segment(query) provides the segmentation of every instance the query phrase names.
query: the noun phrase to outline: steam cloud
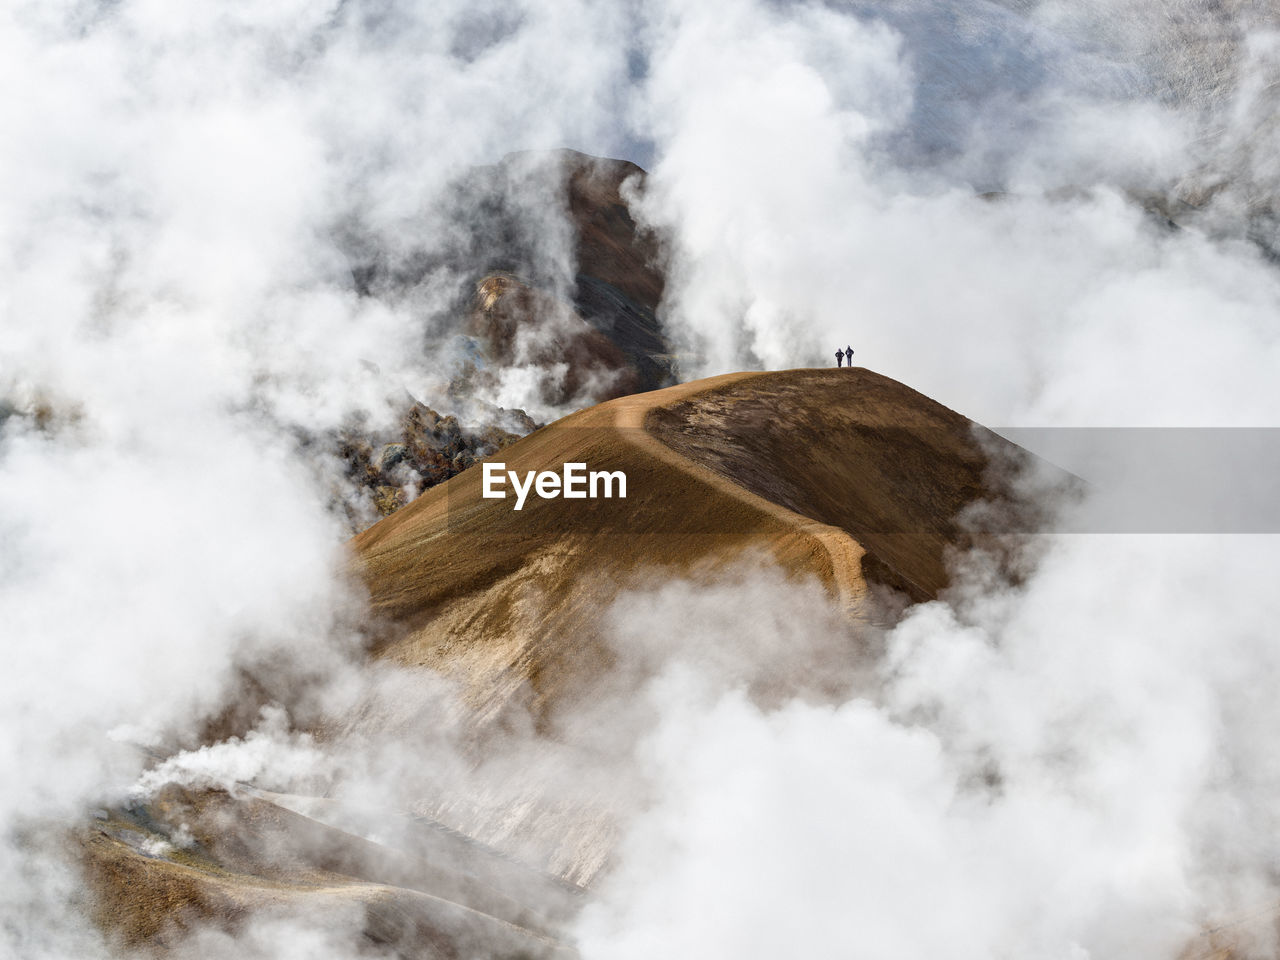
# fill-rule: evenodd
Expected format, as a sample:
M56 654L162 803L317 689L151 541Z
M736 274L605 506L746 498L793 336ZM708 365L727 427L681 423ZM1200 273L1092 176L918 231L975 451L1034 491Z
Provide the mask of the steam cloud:
M14 957L92 956L108 949L77 911L78 877L63 865L47 825L151 784L137 749L192 749L249 664L284 662L295 716L266 711L251 736L170 759L162 774L197 783L344 776L348 796L414 797L424 759L443 781L463 777L446 718L430 742L367 744L350 731L327 753L291 731L341 698L401 702L402 677L357 672L362 601L343 573L340 466L298 444L298 435L336 429L355 411L386 421L401 390L444 401L461 278L449 258L467 242L451 196L465 171L515 150L559 146L653 161L637 214L668 240L672 264L663 320L683 348L684 375L822 363L849 341L861 360L992 426L1277 426L1278 310L1274 24L1248 4L1128 3L654 3L234 3L187 9L149 2L81 3L11 3L0 15L0 73L12 95L0 110L0 413L0 621L4 627L0 938ZM1276 643L1272 537L1090 537L1056 539L1027 583L1007 584L970 557L945 600L916 607L888 635L855 634L828 610L796 634L777 627L821 606L815 589L756 574L705 591L675 584L619 608L619 646L642 635L680 638L679 650L654 650L633 774L652 803L625 824L619 853L576 929L584 956L887 956L1174 957L1197 933L1275 901ZM356 955L355 918L338 911L323 918L263 918L237 943L211 931L191 947L200 956ZM822 696L758 697L784 640L836 671ZM574 275L560 210L535 185L521 201L564 288ZM399 289L361 295L351 272L369 249L393 268L438 264ZM496 400L525 401L527 374L512 370ZM742 596L795 615L771 622ZM1276 946L1250 926L1253 952L1272 956ZM747 638L740 662L723 654L725 638Z

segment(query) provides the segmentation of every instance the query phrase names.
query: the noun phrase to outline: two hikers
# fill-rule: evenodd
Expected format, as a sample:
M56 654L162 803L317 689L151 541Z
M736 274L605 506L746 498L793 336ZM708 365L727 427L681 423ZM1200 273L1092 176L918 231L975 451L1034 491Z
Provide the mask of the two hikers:
M848 366L852 368L852 357L854 352L851 346L847 346L844 351L838 348L835 354L837 359L837 366L840 367L843 365L843 361L847 355L848 362Z

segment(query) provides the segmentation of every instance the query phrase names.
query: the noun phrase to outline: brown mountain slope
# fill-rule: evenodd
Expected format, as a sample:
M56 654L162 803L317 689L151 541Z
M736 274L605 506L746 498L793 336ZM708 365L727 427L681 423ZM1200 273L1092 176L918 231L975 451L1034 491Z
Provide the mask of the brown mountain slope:
M843 609L852 632L833 642L858 645L871 639L855 625L882 623L906 599L932 597L945 583L944 551L962 536L954 515L980 498L999 494L983 482L990 462L983 446L1016 454L1016 447L978 430L970 421L897 382L863 369L734 374L619 399L573 414L513 444L498 455L508 471L559 471L567 461L627 475L626 499L530 499L516 512L513 500L482 497L483 467L468 470L351 540L378 625L375 653L409 669L424 668L451 677L461 690L472 752L478 761L531 724L537 736L521 750L535 767L581 734L582 718L603 703L627 704L631 684L641 683L612 641L610 611L621 591L652 587L680 576L707 585L764 555L792 578L816 578ZM612 742L585 773L600 769L599 783L578 769L572 798L537 785L488 808L426 797L417 811L574 884L589 885L613 851L617 782L626 776L613 759L631 748ZM801 660L785 664L768 695L820 688L822 667ZM859 650L845 648L839 659L859 658Z
M90 891L89 909L114 944L131 956L139 947L162 954L177 948L180 956L200 955L182 947L192 932L222 931L235 937L253 919L343 916L366 945L386 948L392 956L462 957L475 955L470 946L479 940L490 957L569 957L551 932L576 907L570 890L427 824L405 818L393 848L290 810L292 799L244 788L239 798L217 791L192 792L169 787L148 804L105 813L79 838ZM180 847L168 842L178 824L187 837ZM326 801L305 797L310 808Z
M886 615L879 583L903 584L916 596L930 596L945 583L943 552L960 531L953 514L992 490L983 483L988 462L970 421L888 378L857 369L733 374L604 403L540 429L497 454L512 471L559 470L566 461L626 473L626 499L530 499L516 512L513 499L482 498L482 467L457 475L350 541L376 617L374 655L423 672L424 702L440 690L433 674L451 676L461 693L461 749L475 765L468 781L429 784L406 809L379 814L373 831L351 826L321 798L176 792L102 817L84 838L85 856L103 922L127 943L178 943L186 927L209 922L234 930L251 913L317 904L358 913L367 939L409 957L426 944L444 956L465 937L483 937L488 955L557 956L564 925L613 854L619 819L637 802L631 750L643 727L627 719L642 678L610 636L609 603L628 587L645 588L684 575L708 585L742 560L769 556L789 577L818 580L848 616L832 618L831 652L842 662L858 658L866 624ZM825 663L788 648L761 692L821 689ZM383 709L358 707L318 736L376 733L397 743L416 732ZM400 690L395 708L416 717L413 684ZM161 844L180 824L193 835L186 847Z
M867 551L862 555L863 577L895 585L916 600L933 598L947 583L942 551L968 538L957 518L968 505L980 499L1010 503L989 458L995 453L1002 465L1024 454L959 414L886 377L858 369L814 371L801 378L788 373L755 376L746 390L729 385L709 388L689 398L655 407L645 419L648 431L676 451L770 501L850 534Z
M944 550L961 535L954 516L968 504L993 492L983 483L989 460L970 421L897 382L862 369L733 374L612 401L562 419L501 452L508 470L558 470L566 460L627 474L626 500L530 500L516 513L512 501L481 498L482 470L467 471L352 540L377 615L389 626L380 653L403 663L434 667L463 677L479 717L494 717L517 692L540 715L554 703L588 694L591 679L607 667L608 655L596 640L595 618L621 586L642 582L658 567L665 576L725 565L748 553L765 552L794 575L816 575L861 618L875 618L868 583L898 586L917 599L933 596L945 585ZM987 434L990 443L1017 449Z

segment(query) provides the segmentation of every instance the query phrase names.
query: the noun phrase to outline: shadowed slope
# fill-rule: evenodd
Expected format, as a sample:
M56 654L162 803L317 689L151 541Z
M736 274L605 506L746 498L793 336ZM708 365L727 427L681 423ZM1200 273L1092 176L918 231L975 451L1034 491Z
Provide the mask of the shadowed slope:
M851 534L865 549L862 574L900 588L917 601L934 597L948 582L942 554L948 545L959 545L967 536L956 518L978 499L1004 499L1005 491L994 488L989 453L999 450L1003 458L1015 455L1017 449L969 420L896 381L861 368L776 373L757 376L740 390L731 385L710 388L684 400L655 407L645 420L648 430L675 450L766 499Z

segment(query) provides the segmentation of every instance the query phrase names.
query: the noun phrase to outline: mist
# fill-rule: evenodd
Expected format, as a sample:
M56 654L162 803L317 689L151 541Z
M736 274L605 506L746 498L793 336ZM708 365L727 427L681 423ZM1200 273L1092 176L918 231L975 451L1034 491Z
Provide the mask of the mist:
M1011 583L980 556L955 558L953 590L884 629L826 607L819 588L760 572L634 590L610 614L626 682L568 732L543 771L520 758L537 731L519 730L480 768L450 706L450 682L364 668L367 609L343 547L352 514L374 519L324 437L359 417L373 428L394 423L406 394L468 420L486 403L551 420L594 396L548 405L538 386L560 374L519 356L473 398L453 394L476 217L466 178L516 152L564 147L642 162L650 174L630 206L669 260L661 318L685 379L727 371L829 365L836 348L991 427L1280 427L1274 86L1280 54L1273 14L1255 4L992 2L634 4L533 0L517 3L229 3L186 11L150 2L12 4L0 16L0 202L0 619L4 633L0 938L14 957L129 955L85 919L82 883L57 826L176 783L335 797L349 819L370 805L444 815L469 794L498 809L538 790L615 811L582 870L594 894L572 929L582 957L779 955L1169 957L1276 901L1275 710L1266 694L1277 671L1273 536L1057 536L1042 546L1029 579ZM210 928L184 947L191 956L377 956L358 935L359 909L300 916L287 904L235 936ZM576 277L563 200L535 160L503 188L535 250L520 269L563 299ZM825 684L759 690L797 650ZM383 723L311 736L312 726L354 704ZM246 670L266 688L212 744L206 734L242 696ZM1231 929L1246 955L1276 955L1266 922ZM551 310L533 335L553 340L564 317Z
M1276 286L1266 195L1276 171L1255 150L1271 134L1261 115L1274 68L1271 26L1246 11L1183 5L1181 22L1148 5L883 4L848 8L735 4L709 12L673 4L665 11L648 94L660 144L643 209L674 236L677 281L665 317L706 371L828 363L838 347L989 425L1074 427L1275 426ZM678 660L644 689L659 720L635 755L659 799L626 833L617 863L579 927L586 957L681 956L1207 956L1228 944L1245 956L1274 956L1275 830L1267 796L1275 722L1264 694L1275 669L1274 615L1262 572L1277 559L1273 536L1184 537L1168 512L1159 536L1053 536L1026 583L1009 582L980 555L955 559L953 588L938 601L913 607L887 636L874 679L850 683L834 703L768 705ZM1181 450L1224 501L1250 485L1264 463L1198 464L1190 441ZM648 604L649 630L692 650L705 642L680 604ZM727 608L747 651L783 638Z

